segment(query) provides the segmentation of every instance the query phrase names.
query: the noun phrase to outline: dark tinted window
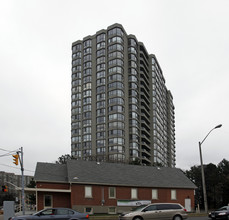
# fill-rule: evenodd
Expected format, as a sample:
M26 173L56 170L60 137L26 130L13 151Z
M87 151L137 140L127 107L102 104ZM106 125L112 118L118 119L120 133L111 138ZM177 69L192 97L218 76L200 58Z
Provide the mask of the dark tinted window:
M227 207L222 207L218 210L220 211L227 210Z
M47 209L45 210L41 212L40 211L40 215L52 215L56 212L55 211L54 209Z
M157 207L158 210L165 210L178 209L182 209L180 205L178 204L158 204Z
M157 204L157 209L160 210L165 210L172 209L170 205L168 204L159 204L158 206Z
M157 210L157 209L156 205L151 205L147 207L143 210L146 211L152 211Z
M172 209L182 209L182 207L178 204L171 204Z
M56 212L57 210L57 215L69 215L70 213L70 215L74 214L74 212L70 210L66 209L57 209Z
M130 210L133 211L137 211L147 206L145 205L141 205L137 207L136 207Z

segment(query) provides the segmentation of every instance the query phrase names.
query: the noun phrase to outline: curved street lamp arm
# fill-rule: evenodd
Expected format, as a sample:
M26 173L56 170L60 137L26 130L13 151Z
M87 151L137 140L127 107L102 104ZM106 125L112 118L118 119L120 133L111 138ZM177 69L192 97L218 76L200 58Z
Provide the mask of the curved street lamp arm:
M215 129L222 127L222 124L220 124L218 125L209 131L205 138L204 138L202 142L198 142L201 144L202 146L202 144L212 131Z

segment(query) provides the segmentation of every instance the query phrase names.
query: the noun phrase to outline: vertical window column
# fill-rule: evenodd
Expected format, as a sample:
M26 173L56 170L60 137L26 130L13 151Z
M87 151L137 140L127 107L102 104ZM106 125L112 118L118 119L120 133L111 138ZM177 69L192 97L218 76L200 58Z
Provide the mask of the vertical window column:
M72 102L71 115L72 119L71 126L71 147L72 155L75 157L81 157L81 133L82 135L81 128L81 108L82 104L81 93L82 71L82 44L80 43L78 44L73 46L72 49Z

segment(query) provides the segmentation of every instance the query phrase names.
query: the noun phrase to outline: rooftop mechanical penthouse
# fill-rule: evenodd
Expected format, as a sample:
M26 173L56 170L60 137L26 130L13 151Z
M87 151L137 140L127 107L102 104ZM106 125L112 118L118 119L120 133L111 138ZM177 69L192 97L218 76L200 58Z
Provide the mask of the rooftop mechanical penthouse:
M132 34L128 35L122 25L118 24L110 25L106 30L100 30L96 34L77 41L72 44L72 85L71 108L71 153L73 157L85 160L107 161L129 163L134 163L144 165L159 165L171 167L175 167L176 161L175 156L175 121L173 99L171 92L166 88L165 81L161 68L154 54L149 55L143 43L138 41L136 37Z

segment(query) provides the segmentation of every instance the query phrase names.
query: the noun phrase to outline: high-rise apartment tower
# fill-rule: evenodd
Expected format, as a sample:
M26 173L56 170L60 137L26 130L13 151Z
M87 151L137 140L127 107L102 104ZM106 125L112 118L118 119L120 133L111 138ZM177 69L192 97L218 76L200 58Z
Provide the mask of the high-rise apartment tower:
M95 35L86 37L82 40L78 40L72 44L72 69L71 136L71 152L72 156L85 160L110 161L115 162L138 163L144 165L159 165L171 167L175 167L175 126L173 98L171 92L167 90L161 69L155 55L148 53L143 43L139 42L134 35L128 35L120 24L115 24L104 30L98 31Z

